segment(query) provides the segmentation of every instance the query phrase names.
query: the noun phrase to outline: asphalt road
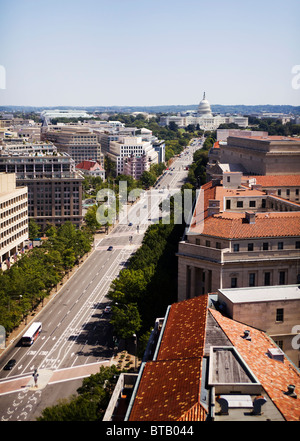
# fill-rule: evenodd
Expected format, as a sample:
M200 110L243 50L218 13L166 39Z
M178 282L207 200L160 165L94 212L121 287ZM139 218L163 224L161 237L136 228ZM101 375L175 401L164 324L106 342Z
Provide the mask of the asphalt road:
M31 376L35 368L45 375L63 369L88 366L94 363L108 363L113 355L112 340L112 330L109 320L109 315L104 314L104 308L110 303L106 295L112 281L126 265L128 258L141 244L143 235L150 223L155 222L161 214L158 207L159 203L171 193L176 192L184 182L188 172L185 167L192 162L192 153L202 145L198 144L185 150L183 155L175 160L170 168L159 181L154 191L144 192L138 201L121 216L118 225L106 236L95 242L91 254L56 295L39 314L35 321L42 321L43 331L31 347L22 347L17 339L0 358L0 420L33 420L40 409L53 404L58 397L69 396L71 382L61 382L57 393L48 394L48 387L34 391L29 388L22 392L17 385L14 393L1 393L1 387ZM16 359L16 364L11 371L6 371L2 369L9 359ZM112 251L107 250L109 246L113 247Z

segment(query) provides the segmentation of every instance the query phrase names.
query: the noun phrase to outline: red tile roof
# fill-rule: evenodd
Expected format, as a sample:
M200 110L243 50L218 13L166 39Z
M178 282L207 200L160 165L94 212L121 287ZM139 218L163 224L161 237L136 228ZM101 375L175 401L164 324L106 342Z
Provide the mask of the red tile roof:
M245 213L224 212L220 214L208 217L204 223L204 228L202 231L202 225L199 225L200 233L211 236L233 239L240 238L278 237L296 236L294 237L300 236L300 212L281 212L259 213L255 213L255 223L247 223ZM194 223L191 228L190 231L197 234L197 224Z
M130 416L129 421L179 421L191 416L197 420L203 420L206 416L206 410L199 404L200 394L201 368L202 358L188 358L184 359L179 359L160 361L152 361L146 363L141 380ZM197 410L195 413L195 406Z
M167 324L157 358L159 360L176 359L192 357L203 357L206 322L208 297L204 295L194 299L186 300L172 305L169 312Z
M156 361L147 362L143 372L129 420L134 421L202 421L206 419L207 413L200 403L201 367L204 347L208 296L204 295L196 298L183 301L172 305L169 312L161 344Z
M77 165L76 164L76 168L83 170L92 170L99 169L103 170L103 168L101 165L101 164L94 160L85 160L83 161Z
M245 325L223 316L218 312L214 310L210 311L227 336L246 362L263 387L286 420L291 421L300 421L300 373L290 361L285 357L283 362L269 358L267 354L269 348L277 348L272 339L268 337L265 333L247 325L251 335L251 342L240 337L244 334ZM295 391L298 396L297 399L291 397L285 394L287 387L291 384L295 385Z
M300 174L298 175L274 175L258 176L244 176L243 179L251 180L255 178L257 186L258 185L262 185L262 187L300 187Z

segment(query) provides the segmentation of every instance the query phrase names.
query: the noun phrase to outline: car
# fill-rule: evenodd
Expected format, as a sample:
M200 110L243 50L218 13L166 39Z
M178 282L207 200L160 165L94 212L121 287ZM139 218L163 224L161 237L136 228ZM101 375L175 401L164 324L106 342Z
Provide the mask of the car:
M109 246L107 250L110 251L114 250L113 249L113 246Z
M107 314L111 313L111 307L110 306L106 306L104 310L104 313Z
M11 360L10 359L6 365L5 365L3 369L6 370L10 370L15 366L16 362L16 360L12 359Z
M133 223L131 222L127 225L129 226L133 226Z

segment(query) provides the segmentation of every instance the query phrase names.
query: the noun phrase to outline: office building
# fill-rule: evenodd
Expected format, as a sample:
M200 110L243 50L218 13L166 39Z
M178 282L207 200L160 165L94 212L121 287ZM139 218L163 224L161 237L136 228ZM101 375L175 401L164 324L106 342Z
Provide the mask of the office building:
M147 172L150 168L151 164L158 164L158 153L154 149L150 141L143 141L141 136L135 136L137 137L129 136L124 136L115 141L110 141L110 146L107 155L112 161L116 163L116 173L117 175L125 173L124 168L125 167L127 171L130 171L130 167L126 167L126 163L130 162L131 157L141 158L140 165L144 164L143 167Z
M23 186L16 187L16 175L13 173L0 173L0 258L1 270L9 267L11 262L15 259L20 250L25 247L25 242L28 238L28 196L27 187Z
M104 157L101 151L101 146L97 138L97 134L93 133L91 129L74 126L67 126L69 127L62 126L58 129L49 128L45 131L45 125L42 129L42 139L52 142L57 148L58 152L62 152L66 153L78 164L86 160L94 160L99 162L104 168Z
M70 221L79 226L82 222L82 185L83 177L80 172L76 172L74 160L67 153L59 153L54 145L50 143L31 144L29 143L11 143L2 146L0 153L0 172L15 173L16 177L17 186L28 186L28 212L29 218L33 218L44 228L50 223L58 226L67 221Z
M264 286L229 289L218 289L217 301L223 312L229 317L237 321L264 331L274 340L277 345L289 358L294 363L296 367L300 368L300 334L298 339L300 316L300 289L298 284L296 285Z
M300 138L279 136L253 136L249 137L229 136L227 142L220 142L218 146L213 146L218 148L218 152L213 151L215 161L211 161L210 152L209 155L209 162L207 168L207 180L209 180L217 175L220 168L226 167L233 171L233 166L236 171L241 171L245 174L256 175L300 175Z
M240 184L241 174L230 173L224 174L223 185L217 182L210 182L202 186L197 200L190 226L187 231L185 239L180 242L178 248L178 299L183 300L206 293L215 292L219 289L260 286L296 284L300 282L300 205L294 202L287 201L274 195L268 195L254 187L248 188Z

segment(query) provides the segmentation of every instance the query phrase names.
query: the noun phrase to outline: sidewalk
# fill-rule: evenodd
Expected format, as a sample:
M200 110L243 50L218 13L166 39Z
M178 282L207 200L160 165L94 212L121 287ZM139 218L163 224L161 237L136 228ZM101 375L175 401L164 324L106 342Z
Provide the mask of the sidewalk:
M114 363L109 360L105 360L101 362L60 369L54 371L47 369L42 369L38 371L38 376L37 385L35 385L33 375L28 375L23 377L6 380L0 382L0 395L8 394L15 392L33 390L35 391L43 389L48 385L50 385L62 382L83 378L98 373L101 366L107 367Z

